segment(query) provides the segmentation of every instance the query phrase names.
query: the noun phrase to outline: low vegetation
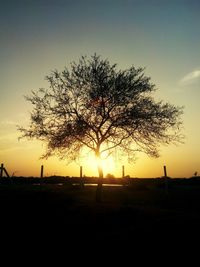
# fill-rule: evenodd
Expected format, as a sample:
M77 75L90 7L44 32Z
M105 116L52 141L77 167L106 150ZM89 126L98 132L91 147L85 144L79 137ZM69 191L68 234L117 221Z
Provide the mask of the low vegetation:
M96 186L81 186L76 182L81 180L77 178L50 177L41 179L37 178L31 178L15 177L11 179L3 178L0 181L1 229L4 229L6 233L17 238L21 238L21 233L25 232L30 239L41 238L41 236L47 240L51 238L58 240L63 239L67 242L82 242L86 239L94 244L94 242L104 242L113 244L120 241L127 242L131 240L138 242L144 238L161 240L165 235L165 238L174 238L181 237L184 232L184 237L198 236L200 219L200 177L195 177L188 179L168 179L168 186L166 191L166 179L162 178L154 179L128 179L120 186L103 186L102 197L103 201L100 203L95 203ZM87 177L83 183L87 184ZM121 179L114 179L118 181L124 181ZM91 178L93 183L96 178Z

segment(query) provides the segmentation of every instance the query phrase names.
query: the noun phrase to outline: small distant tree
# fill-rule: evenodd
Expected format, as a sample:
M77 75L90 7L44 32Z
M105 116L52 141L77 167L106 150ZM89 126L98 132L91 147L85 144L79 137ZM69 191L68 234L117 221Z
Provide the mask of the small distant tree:
M158 148L159 144L167 144L173 142L179 142L181 137L179 131L181 123L180 117L183 108L174 106L168 103L157 102L153 99L152 94L155 90L155 86L151 83L150 77L144 76L144 68L136 68L133 66L125 70L118 70L116 64L111 65L107 59L105 60L95 54L92 58L82 57L78 63L72 62L70 69L65 68L62 72L54 71L46 78L49 83L49 88L36 91L32 91L31 96L27 96L26 100L30 101L33 107L30 119L30 124L28 128L19 127L23 137L40 139L47 144L46 153L42 156L46 158L56 154L63 158L74 160L79 157L82 150L85 146L94 153L97 159L97 163L99 178L96 194L97 201L101 201L101 195L103 179L103 172L101 161L103 154L109 156L116 148L126 154L130 160L134 157L136 151L142 151L151 156L158 157Z
M114 179L116 177L112 174L108 173L106 176L107 179Z

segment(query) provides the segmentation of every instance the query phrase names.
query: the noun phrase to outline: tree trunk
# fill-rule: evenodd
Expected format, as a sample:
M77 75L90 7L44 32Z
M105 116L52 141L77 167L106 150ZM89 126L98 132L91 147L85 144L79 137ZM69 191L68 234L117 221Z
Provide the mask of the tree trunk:
M98 181L96 192L96 202L101 202L102 200L102 193L103 177L103 170L101 160L99 153L96 153L97 162L98 172L99 176Z

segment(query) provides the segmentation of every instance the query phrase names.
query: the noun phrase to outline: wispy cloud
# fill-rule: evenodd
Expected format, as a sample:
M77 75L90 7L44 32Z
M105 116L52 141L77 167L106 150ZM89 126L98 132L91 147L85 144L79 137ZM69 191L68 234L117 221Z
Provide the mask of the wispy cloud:
M184 84L196 82L198 80L200 80L200 69L197 69L187 74L180 80L180 84L184 85Z

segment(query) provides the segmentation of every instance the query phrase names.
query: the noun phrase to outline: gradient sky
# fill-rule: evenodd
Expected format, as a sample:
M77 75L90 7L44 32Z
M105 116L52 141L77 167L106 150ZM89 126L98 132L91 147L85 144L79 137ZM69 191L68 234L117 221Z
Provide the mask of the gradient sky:
M132 65L146 67L145 74L150 76L158 89L155 95L156 99L162 99L176 105L185 106L183 118L184 125L185 143L178 146L170 145L166 147L160 147L161 158L152 159L142 154L137 154L138 160L130 166L125 159L121 161L115 161L111 159L105 170L106 173L110 172L121 177L121 164L125 165L126 173L133 177L158 177L163 175L163 165L167 166L168 175L172 177L191 177L196 170L200 174L200 142L199 138L200 126L199 118L200 112L200 0L106 0L48 0L32 0L4 1L0 0L0 155L0 162L4 163L10 174L28 176L39 175L40 164L45 164L45 175L79 175L79 164L84 165L84 175L97 175L96 168L90 169L91 161L75 163L67 166L65 161L61 162L55 158L51 158L47 161L38 160L40 156L44 151L44 146L36 141L18 141L19 134L16 129L16 125L27 125L31 106L24 100L23 95L28 95L31 90L49 86L44 78L52 70L56 69L61 70L73 60L77 61L81 55L91 55L96 52L104 58L108 58L111 63L117 63L120 69L128 68Z

